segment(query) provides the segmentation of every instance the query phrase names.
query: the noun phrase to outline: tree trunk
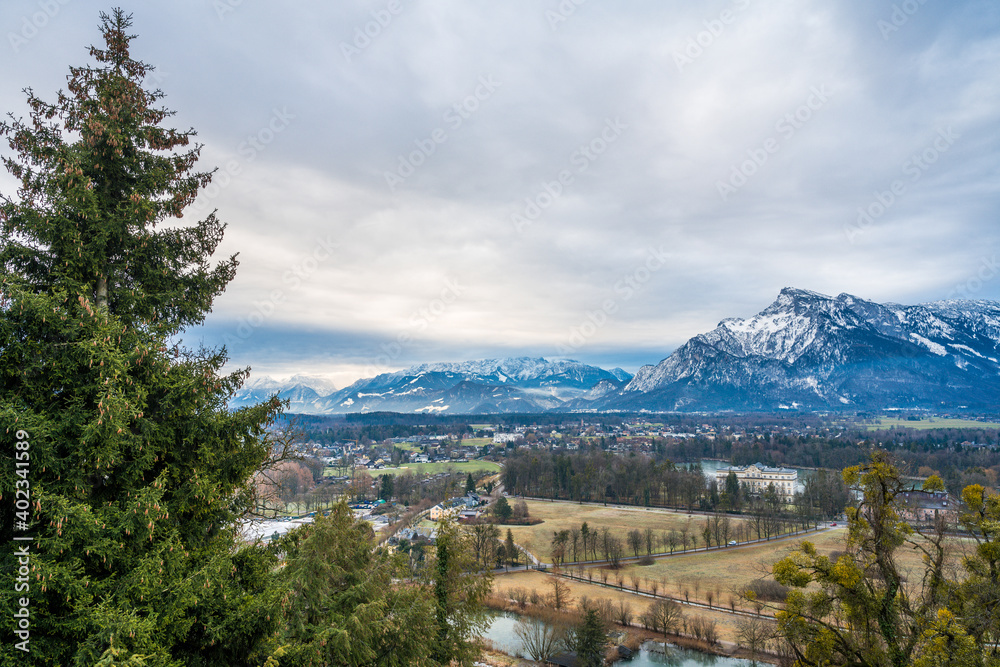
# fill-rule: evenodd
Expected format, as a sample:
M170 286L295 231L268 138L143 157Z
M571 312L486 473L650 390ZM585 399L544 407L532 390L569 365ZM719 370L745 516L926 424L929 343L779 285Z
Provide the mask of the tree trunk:
M108 299L107 278L106 274L98 277L96 292L96 304L98 308L106 308Z

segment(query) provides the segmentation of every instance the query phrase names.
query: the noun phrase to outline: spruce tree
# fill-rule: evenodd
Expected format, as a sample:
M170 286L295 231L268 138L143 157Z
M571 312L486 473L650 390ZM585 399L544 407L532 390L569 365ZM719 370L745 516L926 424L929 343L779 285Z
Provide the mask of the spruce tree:
M596 609L590 606L586 611L582 622L575 630L572 644L577 656L577 664L583 667L599 667L604 664L604 653L607 640L607 634Z
M100 660L118 665L143 655L143 665L252 664L275 629L264 604L273 556L259 548L237 548L236 520L251 504L250 477L270 456L266 428L280 408L276 400L234 413L225 406L246 372L223 374L224 350L184 350L176 341L185 328L201 322L236 271L236 256L211 263L225 226L213 214L194 224L178 221L212 174L194 170L201 146L190 144L195 133L164 127L172 112L157 106L164 93L143 87L151 67L130 56L132 17L118 10L100 16L104 47L89 49L95 64L70 69L67 88L50 104L27 89L28 121L12 116L0 128L13 152L3 163L20 184L17 194L0 199L0 424L4 439L0 493L4 530L30 538L30 586L28 592L15 592L16 558L3 549L0 614L10 620L22 596L30 602L30 654L17 650L7 635L1 654L3 664L93 665ZM30 514L15 514L17 490L30 490ZM14 451L27 451L30 458L18 470L28 484L17 485Z

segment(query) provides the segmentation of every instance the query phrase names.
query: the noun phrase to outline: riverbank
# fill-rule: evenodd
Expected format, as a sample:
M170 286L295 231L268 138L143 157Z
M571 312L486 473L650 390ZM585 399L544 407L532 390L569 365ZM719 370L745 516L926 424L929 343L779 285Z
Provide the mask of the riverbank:
M665 634L649 630L633 623L626 626L612 620L609 624L610 635L614 637L614 644L622 644L633 650L648 641L665 643L700 653L730 658L751 659L750 654L733 642L724 640L708 641L685 633ZM515 601L498 596L493 596L487 600L486 606L495 611L530 617L566 625L575 625L582 621L582 614L576 609L558 611L548 606L528 604L522 606ZM524 658L515 658L500 651L485 639L483 664L492 667L510 667L541 664ZM774 656L768 656L758 653L755 661L767 664L777 664Z

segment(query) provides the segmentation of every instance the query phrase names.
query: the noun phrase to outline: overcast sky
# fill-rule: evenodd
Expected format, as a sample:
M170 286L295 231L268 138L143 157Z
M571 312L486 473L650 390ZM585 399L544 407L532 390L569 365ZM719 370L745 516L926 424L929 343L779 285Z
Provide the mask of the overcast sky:
M249 0L174 0L168 3L122 2L135 15L133 56L155 65L175 126L198 130L204 168L220 168L190 217L216 209L229 226L221 253L240 252L241 270L202 327L187 333L189 344L227 345L233 362L273 376L324 374L341 387L359 377L425 362L522 355L568 358L635 371L727 317L747 317L768 306L783 286L906 304L949 298L1000 299L1000 198L1000 3L946 0L743 0L690 2L585 0L253 2ZM85 0L5 0L0 4L2 108L25 116L24 86L53 101L70 66L88 63L87 45L99 43L98 14L111 6Z

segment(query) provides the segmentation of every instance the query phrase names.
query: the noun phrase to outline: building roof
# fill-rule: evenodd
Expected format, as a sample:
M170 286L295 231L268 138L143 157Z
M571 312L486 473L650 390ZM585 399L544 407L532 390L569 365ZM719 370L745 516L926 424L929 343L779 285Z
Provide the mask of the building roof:
M780 467L772 467L764 465L763 463L758 462L747 466L731 466L727 468L720 468L716 473L741 472L745 472L749 467L754 467L765 473L770 473L775 474L782 473L786 474L791 473L797 473L795 469Z
M578 659L575 652L570 652L568 653L562 653L551 656L546 660L546 664L553 665L560 667L577 667L578 663Z

